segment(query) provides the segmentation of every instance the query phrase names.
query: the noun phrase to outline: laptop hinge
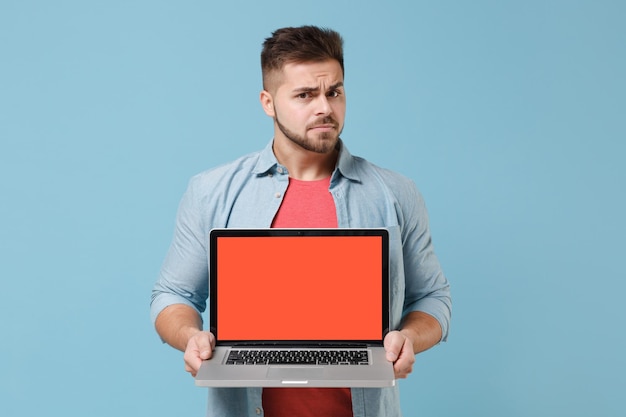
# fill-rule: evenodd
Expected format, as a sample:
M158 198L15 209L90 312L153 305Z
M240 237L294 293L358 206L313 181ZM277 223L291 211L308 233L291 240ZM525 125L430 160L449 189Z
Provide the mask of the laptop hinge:
M249 341L243 342L231 342L225 341L217 344L220 344L235 347L261 347L284 348L359 348L367 348L370 344L363 342L354 342L356 343L346 342L297 342L291 341L287 343L281 342L272 342L268 341L262 342L253 342Z

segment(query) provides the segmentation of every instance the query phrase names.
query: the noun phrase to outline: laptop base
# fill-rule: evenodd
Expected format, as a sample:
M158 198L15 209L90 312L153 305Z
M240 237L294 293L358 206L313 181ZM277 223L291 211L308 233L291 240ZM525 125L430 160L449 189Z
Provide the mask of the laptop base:
M225 346L219 346L214 350L212 359L203 362L195 378L195 385L203 387L325 387L331 388L350 387L391 387L395 385L393 369L385 358L384 347L369 347L371 361L371 365L334 365L330 366L306 365L226 365L225 360L231 347Z

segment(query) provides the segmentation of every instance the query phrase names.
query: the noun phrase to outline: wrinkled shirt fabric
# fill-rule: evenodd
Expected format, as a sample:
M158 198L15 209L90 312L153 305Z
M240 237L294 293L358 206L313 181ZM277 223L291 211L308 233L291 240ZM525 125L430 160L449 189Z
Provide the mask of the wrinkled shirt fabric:
M377 166L359 157L351 155L341 140L337 165L331 177L329 190L335 203L339 228L385 228L390 232L390 329L398 329L404 316L411 311L422 311L437 319L442 329L442 342L447 338L451 313L449 284L443 273L433 248L424 201L413 181L397 173ZM201 173L192 178L179 206L173 240L152 293L151 314L153 322L163 309L172 304L184 304L196 309L200 315L205 311L209 294L209 231L213 228L269 228L279 208L289 182L289 172L275 158L271 141L262 151L249 154L230 163ZM256 417L262 415L262 388L208 388L207 417ZM353 417L401 417L398 385L390 388L352 388Z

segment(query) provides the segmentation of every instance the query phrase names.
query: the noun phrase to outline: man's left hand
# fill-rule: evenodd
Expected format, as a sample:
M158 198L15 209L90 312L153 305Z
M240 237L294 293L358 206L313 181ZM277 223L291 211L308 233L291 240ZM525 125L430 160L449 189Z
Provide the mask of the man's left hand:
M413 348L413 341L408 338L405 334L399 331L391 331L385 336L384 345L386 352L386 358L394 364L395 379L405 378L412 372L415 361L415 354Z

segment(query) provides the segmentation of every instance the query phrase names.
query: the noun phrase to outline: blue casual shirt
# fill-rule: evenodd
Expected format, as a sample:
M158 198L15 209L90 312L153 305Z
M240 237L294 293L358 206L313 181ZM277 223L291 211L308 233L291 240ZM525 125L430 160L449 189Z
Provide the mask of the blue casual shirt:
M331 177L329 190L335 203L339 228L387 228L390 239L390 323L392 329L398 329L404 316L411 311L422 311L437 319L442 329L442 341L447 339L451 310L449 286L434 252L423 198L411 180L397 173L379 167L363 159L350 154L341 141L337 165ZM200 315L205 311L209 292L208 260L209 232L212 228L269 228L278 210L289 183L287 169L276 160L271 141L263 150L242 157L230 163L199 174L192 178L179 206L173 240L152 293L151 314L153 321L163 309L172 304L185 304L197 310ZM234 417L263 415L261 388L210 388L207 416ZM390 388L352 388L353 413L355 417L401 417L398 386Z

